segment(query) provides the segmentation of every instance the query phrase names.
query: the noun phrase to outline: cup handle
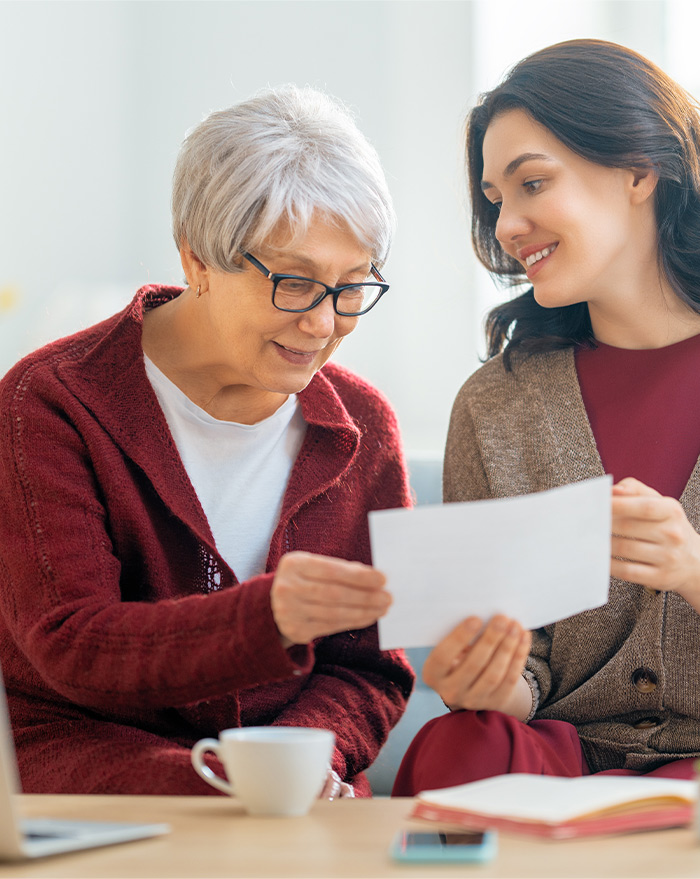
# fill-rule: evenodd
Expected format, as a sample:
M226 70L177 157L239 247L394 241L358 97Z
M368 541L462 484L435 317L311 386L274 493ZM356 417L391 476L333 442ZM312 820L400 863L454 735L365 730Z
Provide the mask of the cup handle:
M209 784L229 795L234 796L233 786L228 781L220 777L204 763L203 757L206 752L213 752L220 760L219 748L220 744L217 739L209 738L205 738L195 743L191 752L191 761L195 770L200 777Z

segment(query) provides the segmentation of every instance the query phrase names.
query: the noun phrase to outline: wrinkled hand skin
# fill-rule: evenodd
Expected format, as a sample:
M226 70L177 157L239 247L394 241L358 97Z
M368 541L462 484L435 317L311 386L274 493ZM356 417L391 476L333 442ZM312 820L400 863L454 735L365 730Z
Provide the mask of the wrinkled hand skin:
M296 551L282 556L271 587L271 604L274 618L285 648L294 644L306 644L318 638L353 629L360 629L370 626L386 613L391 604L391 596L385 588L386 578L381 572L368 565L305 552Z
M322 789L319 795L319 799L333 800L339 798L355 798L355 793L352 785L341 780L339 775L332 769L328 768L326 780Z

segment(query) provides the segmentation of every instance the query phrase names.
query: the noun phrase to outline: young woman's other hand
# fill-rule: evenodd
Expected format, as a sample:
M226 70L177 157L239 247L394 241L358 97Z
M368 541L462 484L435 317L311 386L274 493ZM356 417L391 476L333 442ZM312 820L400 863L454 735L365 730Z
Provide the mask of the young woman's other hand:
M530 712L532 701L531 691L522 674L531 645L531 633L514 620L498 614L485 624L478 617L468 617L452 630L432 651L424 663L423 676L426 683L437 692L450 709L497 710L525 719Z
M612 550L611 573L614 577L661 591L675 591L684 597L696 610L700 610L700 537L688 520L680 503L673 498L664 497L652 488L633 478L626 478L613 486L612 515Z

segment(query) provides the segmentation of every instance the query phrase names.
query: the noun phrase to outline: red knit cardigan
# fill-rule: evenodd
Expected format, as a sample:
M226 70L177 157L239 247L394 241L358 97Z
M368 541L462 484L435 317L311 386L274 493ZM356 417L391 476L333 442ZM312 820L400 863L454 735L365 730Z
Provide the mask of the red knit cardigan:
M180 288L144 287L124 311L98 325L39 350L16 365L0 383L0 653L25 792L212 794L189 766L189 749L198 738L241 725L283 724L328 727L338 736L333 768L365 794L370 792L363 773L404 710L414 677L401 653L379 651L376 627L320 639L312 645L283 650L270 607L272 577L282 553L300 549L369 563L368 510L409 505L409 491L395 417L379 392L341 367L327 364L298 396L309 427L287 488L264 574L240 583L216 549L209 525L186 473L145 372L141 345L142 311L178 295Z

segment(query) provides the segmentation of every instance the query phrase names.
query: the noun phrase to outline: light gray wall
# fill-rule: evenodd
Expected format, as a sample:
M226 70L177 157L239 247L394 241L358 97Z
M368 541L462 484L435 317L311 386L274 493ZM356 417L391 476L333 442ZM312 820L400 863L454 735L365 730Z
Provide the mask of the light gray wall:
M0 374L25 352L50 339L85 326L123 306L142 282L180 282L181 275L169 223L169 187L174 158L185 132L211 110L231 104L270 84L292 81L324 88L349 104L382 157L399 215L399 230L385 274L393 286L389 294L342 345L337 358L377 384L396 406L409 452L441 454L452 400L461 382L477 367L484 310L500 297L471 256L462 176L461 137L463 118L479 90L495 85L502 71L533 49L572 36L597 36L627 43L662 63L670 11L677 41L691 26L686 0L594 0L517 3L501 0L247 0L163 2L0 2L0 120Z
M344 344L337 358L375 382L395 402L410 448L441 450L452 398L463 378L476 366L474 354L465 343L473 319L469 291L470 254L465 244L466 226L461 198L460 127L470 88L470 2L243 2L0 2L0 29L6 49L0 56L1 106L4 134L0 142L0 186L4 207L0 217L0 372L34 346L97 320L127 302L136 286L149 281L180 282L181 274L169 227L169 187L174 158L185 132L211 110L228 105L265 86L290 81L314 85L335 94L355 110L359 123L382 156L401 220L386 273L392 292Z

